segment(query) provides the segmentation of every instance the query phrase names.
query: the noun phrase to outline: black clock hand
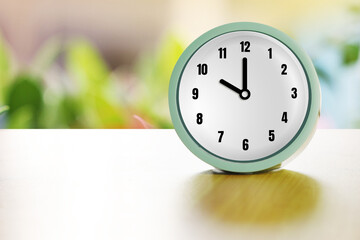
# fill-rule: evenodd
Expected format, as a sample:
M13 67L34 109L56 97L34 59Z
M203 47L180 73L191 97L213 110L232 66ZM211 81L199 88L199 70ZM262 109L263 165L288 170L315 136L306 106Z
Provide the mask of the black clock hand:
M220 79L220 83L232 90L241 95L241 90L228 82L223 79Z
M250 92L247 87L247 69L248 71L247 63L247 59L245 56L242 60L242 88L240 93L240 98L244 100L248 99L250 96Z
M242 60L242 90L247 90L247 58L244 57Z

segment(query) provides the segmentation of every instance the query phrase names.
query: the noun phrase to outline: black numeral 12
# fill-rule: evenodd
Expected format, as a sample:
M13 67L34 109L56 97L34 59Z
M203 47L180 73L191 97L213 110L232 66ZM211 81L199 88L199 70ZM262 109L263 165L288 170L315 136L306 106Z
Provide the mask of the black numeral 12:
M249 50L250 46L250 42L248 41L242 41L240 42L241 48L241 52L250 52L250 48Z

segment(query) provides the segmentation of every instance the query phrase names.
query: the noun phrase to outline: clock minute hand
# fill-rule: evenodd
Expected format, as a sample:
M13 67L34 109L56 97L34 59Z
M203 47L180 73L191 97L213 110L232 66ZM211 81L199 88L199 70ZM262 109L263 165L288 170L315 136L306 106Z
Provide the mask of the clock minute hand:
M242 60L242 90L247 90L247 59L245 56Z
M247 75L248 69L247 59L245 56L242 60L242 89L241 89L239 94L241 99L244 100L245 100L249 99L251 94L247 87L248 73Z
M224 80L225 79L220 79L220 83L227 87L228 88L234 91L239 94L241 94L241 90L230 83Z

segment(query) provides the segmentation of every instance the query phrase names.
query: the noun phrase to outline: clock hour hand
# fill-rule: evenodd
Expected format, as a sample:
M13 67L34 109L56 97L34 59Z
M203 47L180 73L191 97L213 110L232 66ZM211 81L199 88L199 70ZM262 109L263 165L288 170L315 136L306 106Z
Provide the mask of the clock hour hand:
M220 79L220 83L230 89L241 95L241 90L230 83L224 80L225 79Z
M250 96L250 91L248 89L242 90L236 87L230 83L224 80L225 79L220 79L220 83L230 89L239 94L240 98L244 100L248 99Z

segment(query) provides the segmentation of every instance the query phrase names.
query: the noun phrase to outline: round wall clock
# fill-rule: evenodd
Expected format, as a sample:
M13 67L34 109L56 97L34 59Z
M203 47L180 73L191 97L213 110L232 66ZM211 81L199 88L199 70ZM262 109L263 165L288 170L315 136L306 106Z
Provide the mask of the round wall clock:
M207 32L194 41L183 53L176 64L171 77L169 89L169 104L172 120L176 131L183 143L200 159L219 169L234 172L255 172L273 168L280 165L283 161L293 156L307 144L314 132L320 110L320 88L316 72L310 59L304 51L289 37L280 31L268 26L256 23L240 22L223 25Z

